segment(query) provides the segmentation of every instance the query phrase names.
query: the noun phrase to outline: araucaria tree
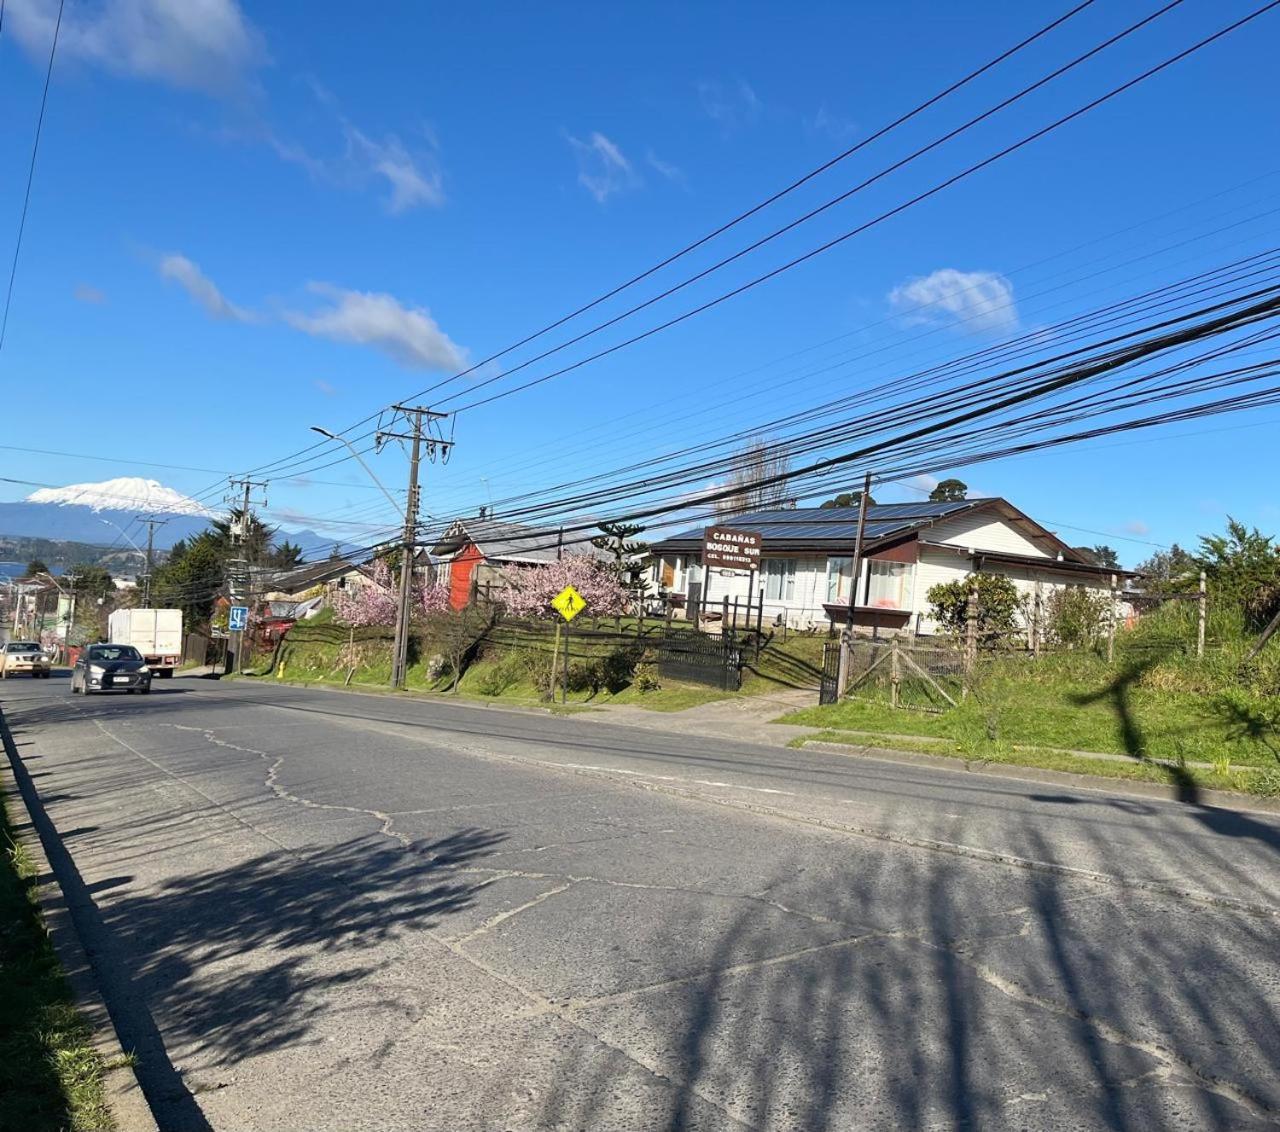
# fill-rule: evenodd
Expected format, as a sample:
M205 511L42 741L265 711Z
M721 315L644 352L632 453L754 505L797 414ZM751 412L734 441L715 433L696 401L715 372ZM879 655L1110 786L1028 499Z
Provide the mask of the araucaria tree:
M622 614L626 608L628 594L612 563L586 554L567 554L560 560L541 565L509 568L502 573L506 586L502 592L501 600L509 614L519 617L553 616L551 601L567 586L572 585L585 599L587 613L599 616Z

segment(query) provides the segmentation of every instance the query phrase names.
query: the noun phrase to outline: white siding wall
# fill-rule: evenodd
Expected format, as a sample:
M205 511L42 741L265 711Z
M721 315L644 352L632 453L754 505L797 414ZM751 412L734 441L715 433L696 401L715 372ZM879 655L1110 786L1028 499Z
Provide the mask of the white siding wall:
M1036 580L1041 582L1041 598L1046 608L1050 592L1078 584L1102 593L1109 591L1109 582L1106 578L1055 571L1050 558L1044 567L1020 566L988 562L983 565L983 572L1008 577L1025 600L1027 609L1031 610ZM972 571L972 563L968 556L939 551L921 550L915 596L915 611L921 615L919 619L920 631L926 635L943 631L932 618L932 608L926 595L932 586L962 579Z
M1002 518L986 514L969 514L941 522L920 535L929 542L944 542L968 548L992 551L1049 557L1045 550L1023 534Z

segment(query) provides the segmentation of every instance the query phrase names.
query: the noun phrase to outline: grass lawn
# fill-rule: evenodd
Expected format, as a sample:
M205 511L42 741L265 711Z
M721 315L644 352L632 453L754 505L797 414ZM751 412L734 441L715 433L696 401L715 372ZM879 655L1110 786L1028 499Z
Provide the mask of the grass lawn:
M1210 764L1195 773L1208 785L1223 785L1256 793L1280 793L1280 702L1227 678L1208 683L1201 668L1179 660L1179 667L1144 667L1124 658L1110 665L1090 652L1045 657L1035 663L1023 658L989 661L979 671L973 693L954 707L935 713L890 707L883 687L863 687L858 694L836 705L809 708L786 715L780 722L810 725L832 731L867 733L843 741L923 750L981 760L1087 771L1093 774L1167 780L1168 771L1152 765L1152 760L1167 760L1176 764ZM1070 750L1129 756L1131 763L1119 764L1073 759Z
M36 869L15 841L0 799L0 840L3 850L0 883L0 1128L36 1132L56 1132L67 1129L84 1132L115 1127L103 1093L103 1061L90 1044L91 1033L74 1008L54 950L42 925L36 899Z
M1049 749L1024 747L993 747L979 754L963 750L952 740L893 734L826 730L791 741L790 746L801 747L814 742L829 742L849 746L911 751L971 762L1029 767L1109 778L1169 785L1174 777L1170 768L1162 764L1136 760L1120 762L1098 760ZM1266 768L1260 771L1244 769L1226 770L1189 767L1178 771L1201 788L1241 792L1267 798L1280 796L1280 772Z
M347 630L331 625L301 625L291 632L268 678L369 690L387 690L390 673L390 641L387 630ZM528 660L536 656L549 666L554 632L553 623L502 626L464 672L456 694L466 699L531 706L546 704L533 681ZM740 695L758 695L793 687L816 687L824 638L789 635L786 641L776 634L758 655L747 655ZM657 711L677 711L733 696L710 686L663 679L659 688L642 691L633 683L612 693L605 688L570 691L567 706L595 706L612 703L629 704ZM572 634L572 659L575 665L602 658L621 647L637 648L635 621L625 619L619 636L611 620L597 628L580 625ZM424 663L411 664L405 685L410 692L449 694L452 682L448 674L432 681ZM641 644L652 642L662 631L662 622L647 621ZM356 663L348 685L347 670L352 660Z

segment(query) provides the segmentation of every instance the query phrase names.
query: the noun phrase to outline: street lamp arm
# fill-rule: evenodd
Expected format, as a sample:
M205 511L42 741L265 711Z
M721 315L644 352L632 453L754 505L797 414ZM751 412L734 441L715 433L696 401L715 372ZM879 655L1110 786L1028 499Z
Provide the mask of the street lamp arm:
M382 492L403 522L405 517L404 510L381 481L377 477L352 444L343 437L333 433L319 426L310 426L311 430L329 439L344 445L370 478Z

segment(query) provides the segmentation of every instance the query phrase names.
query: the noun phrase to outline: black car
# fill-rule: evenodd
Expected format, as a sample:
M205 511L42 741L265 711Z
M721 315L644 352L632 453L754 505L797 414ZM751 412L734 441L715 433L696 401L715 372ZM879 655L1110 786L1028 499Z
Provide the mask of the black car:
M83 650L72 671L70 692L88 695L102 691L120 690L145 694L150 693L152 673L138 650L130 645L97 644L88 646Z

